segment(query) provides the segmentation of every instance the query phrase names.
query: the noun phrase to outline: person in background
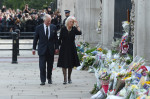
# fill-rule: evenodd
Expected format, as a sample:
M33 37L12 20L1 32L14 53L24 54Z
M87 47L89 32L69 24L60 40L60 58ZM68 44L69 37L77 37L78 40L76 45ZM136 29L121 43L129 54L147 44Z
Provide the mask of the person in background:
M19 11L17 16L20 20L22 16L22 11Z
M65 26L65 22L66 20L70 15L70 11L68 10L63 10L65 11L65 15L66 17L63 21L63 26Z
M2 8L2 13L6 12L6 6L3 5Z
M25 13L30 13L29 8L27 3L25 6L25 9L22 11Z
M51 9L50 5L47 9L47 14L52 15L53 13L51 10Z

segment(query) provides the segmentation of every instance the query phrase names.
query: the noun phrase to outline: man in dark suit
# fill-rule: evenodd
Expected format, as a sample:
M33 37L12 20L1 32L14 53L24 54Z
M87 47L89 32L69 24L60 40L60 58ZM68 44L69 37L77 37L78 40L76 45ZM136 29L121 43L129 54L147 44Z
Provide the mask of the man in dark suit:
M57 28L53 25L51 23L51 16L47 14L45 14L43 18L44 22L44 24L42 24L36 27L35 35L33 43L33 49L32 54L35 55L35 52L37 44L38 42L38 48L39 62L40 74L41 84L39 85L45 85L46 79L46 62L47 64L47 74L48 84L52 84L52 74L54 58L54 54L57 54L59 52L58 47L59 49L58 41L57 32Z

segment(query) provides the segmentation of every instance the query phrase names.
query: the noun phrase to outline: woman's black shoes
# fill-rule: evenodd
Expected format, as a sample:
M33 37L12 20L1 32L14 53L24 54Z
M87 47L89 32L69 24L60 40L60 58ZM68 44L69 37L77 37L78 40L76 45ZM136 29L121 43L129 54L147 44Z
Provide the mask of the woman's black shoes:
M72 82L72 80L68 80L68 83L71 84ZM64 81L63 84L67 84L67 81Z
M68 83L71 84L73 82L70 80L68 80Z
M64 81L63 83L64 85L67 84L67 81Z

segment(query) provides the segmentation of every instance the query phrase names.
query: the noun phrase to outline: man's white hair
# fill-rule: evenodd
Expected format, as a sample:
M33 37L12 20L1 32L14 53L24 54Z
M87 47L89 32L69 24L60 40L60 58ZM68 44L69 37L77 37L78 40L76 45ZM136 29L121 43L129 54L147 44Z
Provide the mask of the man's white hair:
M44 22L47 18L51 18L52 17L48 14L45 14L43 17Z
M75 20L77 19L73 16L70 16L66 19L65 24L66 28L67 27L68 23L70 20L71 19ZM74 25L75 27L75 22Z

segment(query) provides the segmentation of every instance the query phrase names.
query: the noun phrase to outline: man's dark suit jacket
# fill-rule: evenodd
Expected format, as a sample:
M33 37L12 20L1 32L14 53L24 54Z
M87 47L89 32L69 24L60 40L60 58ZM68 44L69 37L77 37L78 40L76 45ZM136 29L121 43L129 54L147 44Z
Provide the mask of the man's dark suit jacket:
M57 30L56 26L51 24L50 27L50 36L48 40L45 34L44 28L44 24L42 24L36 27L36 28L33 44L33 50L36 50L37 42L38 44L38 55L45 55L45 54L47 50L47 47L49 49L49 53L52 55L54 55L55 49L58 49L59 47L58 43Z

